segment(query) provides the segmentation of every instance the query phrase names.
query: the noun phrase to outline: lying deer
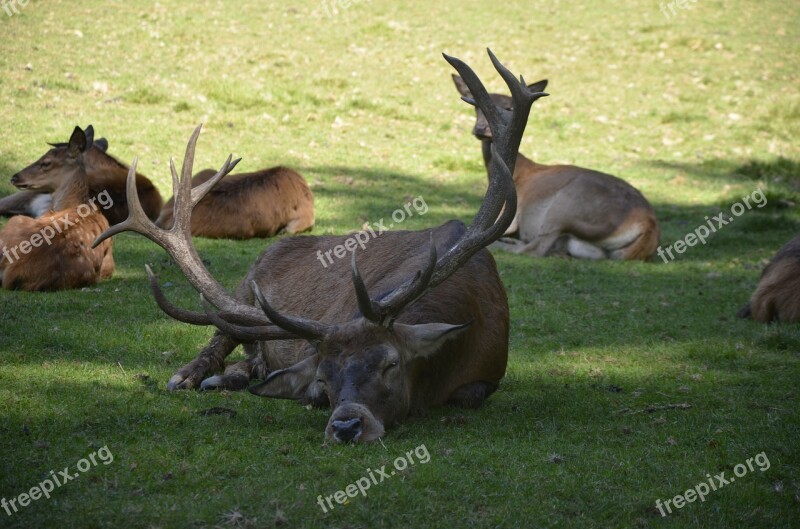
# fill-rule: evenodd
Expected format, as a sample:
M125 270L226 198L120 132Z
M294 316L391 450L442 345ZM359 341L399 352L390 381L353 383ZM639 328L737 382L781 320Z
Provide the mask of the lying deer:
M640 192L621 179L601 172L570 165L541 165L518 153L513 177L517 192L517 213L505 235L518 234L518 239L504 239L493 246L517 253L529 253L536 256L563 255L591 259L646 259L654 253L658 245L660 230L653 208ZM492 161L491 148L493 137L490 123L479 107L473 133L482 143L484 161L488 171ZM491 94L492 101L497 106L506 110L511 110L512 98L498 94ZM456 87L462 97L471 98L471 90L461 77L453 75ZM544 91L548 81L542 80L527 87L534 92Z
M192 214L191 235L214 238L246 239L256 237L270 237L280 232L295 234L310 230L314 224L314 212L313 195L305 180L299 173L284 167L275 167L261 171L227 176L198 203ZM168 200L155 223L159 228L170 229L173 224L174 197ZM200 186L214 176L214 170L203 170L192 178L192 187Z
M751 299L737 314L740 318L751 318L756 321L767 323L775 321L800 323L800 234L791 240L778 251L763 271L756 289Z
M371 240L366 250L352 256L350 268L342 259L321 268L315 253L343 243L349 236L309 236L284 238L262 253L232 296L208 272L193 246L190 233L192 208L238 163L230 158L207 183L191 189L192 163L200 126L195 131L188 144L180 180L172 164L173 185L176 190L176 223L169 232L150 223L130 192L130 219L106 231L97 242L129 229L146 236L167 250L204 301L204 314L171 306L148 267L149 280L157 303L170 317L196 325L217 325L218 331L198 356L170 379L168 389L245 388L252 378L264 379L249 390L257 395L300 400L333 409L325 431L328 440L370 442L382 437L387 427L430 407L447 404L478 408L495 390L505 373L508 350L509 315L506 294L492 257L485 247L503 234L515 215L516 199L511 173L532 103L546 93L534 93L518 80L489 52L492 62L511 89L514 111L495 107L480 80L465 63L445 55L446 60L458 70L475 95L474 103L484 112L496 132L487 193L469 228L454 220L431 230L386 232ZM248 359L225 368L224 374L205 378L224 368L224 358L242 343Z
M90 196L84 162L87 151L91 148L90 138L77 126L64 150L61 160L61 182L53 196L52 210L36 219L25 216L13 216L0 232L0 245L2 252L0 263L0 278L3 288L36 291L70 289L88 286L112 275L114 268L111 241L104 241L96 248L91 244L109 225L97 203L97 199Z
M10 183L23 190L0 200L0 215L8 216L21 214L36 217L49 209L47 194L55 192L71 168L67 143L50 144L52 148L36 161L13 176ZM95 198L103 192L112 205L106 209L104 204L103 213L111 225L125 220L129 214L125 195L126 177L129 169L107 153L108 143L104 138L94 139L94 128L90 124L85 131L89 148L83 157L88 181L89 195ZM152 182L143 175L136 174L136 187L141 202L149 218L154 219L159 215L163 202L161 195Z

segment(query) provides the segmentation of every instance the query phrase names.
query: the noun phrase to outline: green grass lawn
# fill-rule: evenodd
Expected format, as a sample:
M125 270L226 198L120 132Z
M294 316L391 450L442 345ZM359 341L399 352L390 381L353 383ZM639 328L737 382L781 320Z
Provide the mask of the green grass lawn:
M0 7L0 196L13 192L9 176L44 153L47 141L66 141L74 125L91 125L111 142L109 152L127 164L139 155L139 168L169 197L168 158L181 156L193 127L204 121L195 167L220 166L229 152L242 157L241 171L285 163L303 172L316 194L316 234L346 233L387 216L414 197L422 196L430 210L403 223L403 229L423 229L456 217L468 222L481 201L486 181L478 141L470 136L474 112L458 98L441 51L463 58L493 91L504 88L484 52L487 46L528 82L548 77L550 97L535 103L521 151L541 163L573 163L616 174L638 187L657 209L665 247L760 187L769 203L744 214L670 263L590 262L495 254L510 300L512 326L508 373L483 410L435 409L390 431L383 442L361 447L323 444L327 411L241 393L166 392L167 379L205 344L213 330L176 323L160 312L147 289L144 267L148 262L169 286L168 295L186 307L198 307L197 296L161 249L138 235L124 234L114 239L115 277L89 290L41 294L0 291L0 498L13 498L104 447L114 456L10 516L0 509L0 527L333 527L337 528L422 527L798 527L800 516L800 325L761 325L734 317L754 288L764 261L800 230L800 74L800 4L792 1L698 0L666 17L656 1L603 2L361 1L329 17L319 1L31 1L11 17ZM232 289L269 241L199 241L195 244L216 278ZM431 460L416 464L326 514L316 502L423 444ZM655 505L675 496L762 453L770 468L756 469L663 518ZM215 407L236 412L202 415Z

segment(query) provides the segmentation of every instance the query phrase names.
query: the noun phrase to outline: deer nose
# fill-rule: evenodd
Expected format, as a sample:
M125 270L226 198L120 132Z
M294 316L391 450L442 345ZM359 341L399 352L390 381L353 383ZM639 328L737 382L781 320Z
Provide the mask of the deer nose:
M334 431L334 438L343 442L348 442L357 438L362 433L362 423L360 418L354 418L346 421L336 420L332 421L332 427Z
M10 182L12 185L16 185L19 182L20 178L19 173L12 175Z
M492 137L491 129L487 126L476 126L474 130L474 135L479 138L484 139L482 138L491 139Z

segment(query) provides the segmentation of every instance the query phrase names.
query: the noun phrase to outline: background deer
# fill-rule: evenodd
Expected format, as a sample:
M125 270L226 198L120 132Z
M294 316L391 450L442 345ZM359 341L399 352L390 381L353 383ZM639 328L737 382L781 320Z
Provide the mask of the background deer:
M658 245L660 230L653 208L640 192L621 179L601 172L570 165L541 165L518 153L513 176L517 194L517 214L505 235L517 234L518 239L504 239L493 246L517 253L529 253L536 256L564 254L579 258L596 259L646 259L654 253ZM477 118L473 133L482 143L484 161L488 171L492 160L491 147L493 136L490 123L481 109L477 108ZM511 110L512 98L499 94L490 94L494 105L507 110ZM464 98L472 98L469 86L458 75L452 75L457 89ZM544 91L548 80L542 80L527 87L534 92Z
M800 323L800 234L781 248L775 255L763 271L755 291L751 299L737 314L740 318L751 318L756 321L767 323L775 321Z
M72 162L69 158L67 143L50 144L52 148L35 162L14 175L10 182L23 191L0 200L0 214L5 215L25 214L36 217L47 211L47 199L45 194L54 192L71 169ZM125 220L129 214L125 194L128 168L107 153L108 143L104 138L94 139L94 129L90 124L85 131L89 149L83 154L83 161L88 179L87 183L90 197L95 197L104 192L104 196L108 196L112 206L102 210L111 225ZM148 217L155 220L161 211L163 200L157 188L144 175L136 174L136 187L139 198Z
M53 210L36 219L21 215L12 217L0 232L0 247L3 253L0 263L0 279L4 288L36 291L78 288L94 284L102 278L110 277L114 269L111 241L104 241L96 248L92 248L92 241L110 226L97 205L97 200L89 196L88 179L84 166L84 157L91 144L84 131L76 127L66 147L61 163L61 182L53 196Z
M493 63L512 91L514 111L494 107L480 80L464 62L444 56L462 74L496 133L487 191L480 209L468 228L456 220L423 232L386 232L371 241L366 250L352 256L350 267L341 260L321 268L315 252L343 243L347 236L308 236L283 239L261 254L232 296L207 272L190 239L191 208L237 164L229 158L213 178L192 190L190 179L199 126L188 143L180 182L173 165L173 183L176 190L175 224L169 232L150 224L129 192L131 218L105 232L98 242L128 229L141 233L166 249L204 300L205 314L172 307L148 267L148 273L156 301L167 314L186 323L217 326L219 330L199 356L170 379L169 389L194 387L240 389L254 377L266 379L249 390L257 395L295 399L333 408L326 430L326 437L337 441L372 441L384 435L385 428L429 407L444 404L478 407L497 387L508 363L508 302L493 259L484 247L502 235L515 214L516 198L511 173L532 103L544 94L531 92L489 53ZM224 367L224 358L240 343L244 344L248 360L228 366L223 375L204 378Z
M215 186L195 207L191 220L191 235L214 238L246 239L256 237L270 237L280 232L291 234L300 233L311 229L314 224L314 210L313 195L305 180L299 173L284 167L275 167L257 172L229 175ZM174 197L168 200L155 223L159 228L170 229L173 224ZM193 188L206 182L216 174L213 170L204 170L195 175L192 181Z

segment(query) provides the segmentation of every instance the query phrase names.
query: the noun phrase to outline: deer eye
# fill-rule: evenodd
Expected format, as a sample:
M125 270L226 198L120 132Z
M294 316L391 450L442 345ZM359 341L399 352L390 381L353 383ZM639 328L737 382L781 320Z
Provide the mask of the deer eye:
M394 361L389 364L388 364L384 370L384 373L388 372L389 370L394 368L398 366L399 365L397 361Z
M45 160L40 163L40 167L45 168L49 167L51 164L52 163L48 160Z

